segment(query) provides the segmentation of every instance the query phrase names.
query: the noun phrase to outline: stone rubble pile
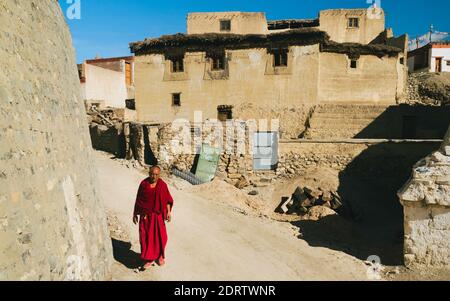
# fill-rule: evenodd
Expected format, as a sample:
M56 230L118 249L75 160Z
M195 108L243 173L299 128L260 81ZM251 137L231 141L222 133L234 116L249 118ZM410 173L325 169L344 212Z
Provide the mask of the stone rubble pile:
M294 177L298 174L307 169L318 165L322 165L331 167L335 169L342 170L353 160L353 156L344 154L327 155L319 154L299 154L292 152L286 154L282 154L280 158L278 167L276 173L278 177L286 177L290 178Z
M409 74L408 78L408 82L406 86L406 91L408 102L413 103L419 103L439 105L442 103L444 104L448 104L450 100L449 98L450 92L448 82L448 78L446 78L442 75L438 74L434 74L426 72L422 72L416 73Z
M291 197L283 201L277 209L277 212L281 213L303 215L308 213L313 207L320 206L329 208L335 211L342 207L343 205L341 198L336 191L321 190L321 188L315 188L308 186L302 187L298 186Z

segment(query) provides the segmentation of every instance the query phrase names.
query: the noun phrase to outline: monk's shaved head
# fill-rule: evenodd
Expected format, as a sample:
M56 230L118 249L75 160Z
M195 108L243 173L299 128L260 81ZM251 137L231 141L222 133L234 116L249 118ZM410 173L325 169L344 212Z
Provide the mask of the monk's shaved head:
M159 166L155 165L155 166L150 167L149 171L151 172L156 169L157 170L160 172L161 172L161 168Z
M150 183L152 183L152 184L157 182L160 176L161 170L162 169L158 166L152 166L151 168L150 166L149 173Z

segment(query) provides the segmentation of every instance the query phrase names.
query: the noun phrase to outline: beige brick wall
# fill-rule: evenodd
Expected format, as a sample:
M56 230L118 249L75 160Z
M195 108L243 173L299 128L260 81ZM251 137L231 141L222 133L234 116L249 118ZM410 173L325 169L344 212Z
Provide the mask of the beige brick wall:
M367 44L376 38L379 34L385 30L385 15L383 10L379 9L376 11L364 9L335 9L329 10L320 11L319 15L320 21L320 29L327 32L330 36L331 40L342 43L345 42L352 42L356 43ZM359 28L348 28L348 18L359 18Z
M319 94L318 98L320 103L346 103L395 104L397 92L397 82L402 81L404 77L400 77L397 69L398 57L386 57L381 58L371 55L362 55L357 61L357 69L350 68L350 60L347 55L324 52L320 54L320 71Z
M135 65L136 101L137 117L140 122L156 121L161 122L170 122L177 118L185 118L193 121L193 111L198 110L203 111L203 118L217 118L217 105L237 105L245 103L252 103L258 106L271 108L284 107L295 107L305 103L317 103L319 45L302 47L292 47L289 56L289 67L284 70L274 70L272 66L272 56L268 54L266 49L232 50L227 51L228 61L228 71L223 79L212 80L208 68L210 64L205 57L205 53L187 53L185 57L185 77L180 80L164 80L170 61L165 61L163 55L155 55L137 56ZM172 107L171 93L181 93L181 107Z
M264 13L256 12L258 13L234 12L212 12L210 13L190 13L187 18L187 33L190 34L215 33L221 33L220 26L220 20L231 20L231 30L224 33L245 34L267 34L268 30L267 20Z
M288 67L273 69L272 56L264 49L227 50L228 62L227 70L218 74L210 71L210 63L203 52L185 54L185 73L175 75L170 73L170 61L165 60L164 55L156 54L137 57L135 72L137 117L139 122L170 122L177 118L194 119L194 110L203 111L203 118L217 118L217 105L239 105L248 104L274 111L282 111L286 108L298 108L306 104L329 103L346 103L395 104L397 93L398 82L403 80L399 73L397 57L379 57L365 54L358 59L358 69L350 69L350 60L346 54L329 53L319 52L319 45L290 47ZM181 106L177 107L172 106L172 93L181 93ZM246 118L250 117L247 113Z

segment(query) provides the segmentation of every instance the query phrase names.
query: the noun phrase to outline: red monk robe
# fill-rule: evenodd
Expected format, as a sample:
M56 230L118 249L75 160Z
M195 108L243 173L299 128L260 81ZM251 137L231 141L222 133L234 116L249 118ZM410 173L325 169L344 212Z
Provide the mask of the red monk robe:
M154 261L165 257L165 248L168 240L165 222L167 218L168 212L167 205L173 206L173 199L168 189L167 185L162 179L158 179L155 188L151 187L149 177L141 182L138 191L134 211L134 215L139 215L139 228L141 251L141 258L145 261Z

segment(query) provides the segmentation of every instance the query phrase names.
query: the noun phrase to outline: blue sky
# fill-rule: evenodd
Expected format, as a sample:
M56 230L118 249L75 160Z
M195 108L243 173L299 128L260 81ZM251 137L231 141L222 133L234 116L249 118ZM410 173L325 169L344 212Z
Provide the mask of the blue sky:
M77 52L77 63L92 58L98 55L102 57L125 56L130 55L128 44L149 37L158 37L164 34L172 34L186 31L186 15L190 12L229 11L260 12L265 12L268 20L293 18L316 18L320 10L332 8L364 8L370 6L366 0L168 0L164 1L144 0L59 0L64 13L73 1L80 1L81 7L81 19L67 19L73 38L74 45ZM386 11L386 26L393 28L396 36L406 33L413 37L424 34L432 23L435 29L441 31L450 31L450 0L381 0L381 7Z

